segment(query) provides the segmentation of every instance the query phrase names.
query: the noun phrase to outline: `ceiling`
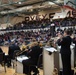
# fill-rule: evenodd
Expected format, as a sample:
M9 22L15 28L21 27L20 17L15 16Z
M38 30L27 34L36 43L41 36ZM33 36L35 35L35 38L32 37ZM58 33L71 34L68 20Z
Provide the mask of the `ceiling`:
M26 14L31 13L29 14L36 12L36 13L42 10L53 9L54 9L58 8L64 4L64 0L0 0L0 14L2 15L11 14L11 13L15 14L16 11L18 14Z

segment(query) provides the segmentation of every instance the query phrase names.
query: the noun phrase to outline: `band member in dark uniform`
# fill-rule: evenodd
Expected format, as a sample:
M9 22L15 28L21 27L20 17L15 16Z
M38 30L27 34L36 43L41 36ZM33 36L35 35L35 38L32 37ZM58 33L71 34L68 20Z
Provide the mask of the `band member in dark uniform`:
M71 75L71 51L70 47L72 40L72 38L70 37L72 33L70 29L66 29L68 30L65 30L63 36L61 36L59 40L57 42L60 47L61 45L61 50L60 51L62 60L63 70L63 75Z
M29 71L29 66L32 65L33 65L37 64L39 56L41 53L42 52L39 46L38 47L38 42L37 44L36 42L32 44L32 48L27 52L27 57L28 55L29 59L25 60L22 61L23 65L23 72L28 75ZM34 66L30 68L32 69L31 70L35 73L32 75L37 75L37 73L39 73L38 69Z
M13 41L9 47L8 50L8 55L9 61L8 65L11 66L11 58L12 60L14 56L14 52L18 50L19 51L20 51L20 47L17 45L19 44L17 44Z

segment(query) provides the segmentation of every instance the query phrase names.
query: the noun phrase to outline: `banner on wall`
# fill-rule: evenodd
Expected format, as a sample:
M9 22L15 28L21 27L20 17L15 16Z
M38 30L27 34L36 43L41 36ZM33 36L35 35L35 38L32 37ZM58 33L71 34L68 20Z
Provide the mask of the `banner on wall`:
M51 14L47 14L35 15L31 15L30 17L30 15L26 17L25 16L25 21L32 21L36 20L34 21L44 20L48 18L49 19L53 18L53 17L55 13L49 13ZM48 17L47 18L47 16L48 16Z
M64 18L67 16L68 10L67 12L55 13L54 17L53 18L53 19L57 19Z

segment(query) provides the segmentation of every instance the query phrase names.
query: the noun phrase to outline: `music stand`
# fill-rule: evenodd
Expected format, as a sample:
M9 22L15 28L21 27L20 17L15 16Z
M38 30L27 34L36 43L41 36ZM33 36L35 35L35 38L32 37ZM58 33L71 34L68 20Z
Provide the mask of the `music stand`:
M12 75L17 75L17 56L21 54L22 53L18 51L20 50L18 50L14 52L15 64L15 73Z
M17 51L15 53L15 73L12 75L17 75L17 56L18 56L24 52L25 52L25 50L23 51L19 51L21 52ZM25 59L27 59L26 57Z
M12 75L17 75L17 55L15 58L15 73Z

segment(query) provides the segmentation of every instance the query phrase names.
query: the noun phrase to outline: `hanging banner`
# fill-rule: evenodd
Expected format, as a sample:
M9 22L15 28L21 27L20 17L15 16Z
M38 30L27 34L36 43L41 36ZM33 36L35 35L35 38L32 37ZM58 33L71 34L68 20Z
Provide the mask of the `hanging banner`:
M49 13L51 14L46 14L38 15L33 15L25 17L25 21L31 21L35 20L36 21L43 20L47 19L47 16L49 15L48 19L53 18L53 17L55 13Z

